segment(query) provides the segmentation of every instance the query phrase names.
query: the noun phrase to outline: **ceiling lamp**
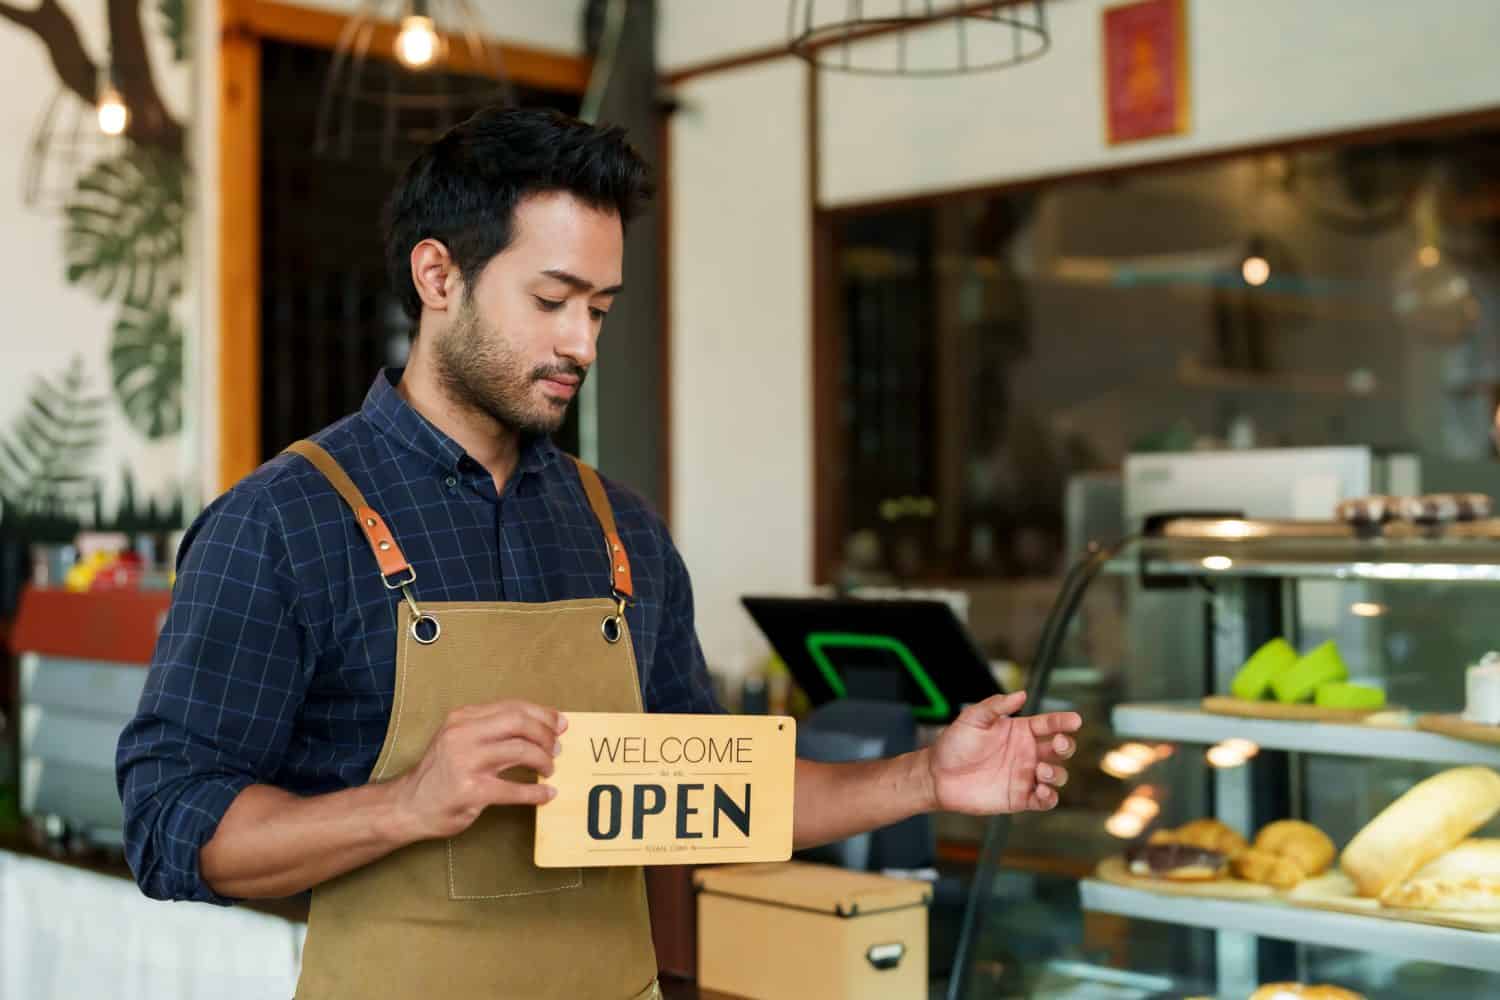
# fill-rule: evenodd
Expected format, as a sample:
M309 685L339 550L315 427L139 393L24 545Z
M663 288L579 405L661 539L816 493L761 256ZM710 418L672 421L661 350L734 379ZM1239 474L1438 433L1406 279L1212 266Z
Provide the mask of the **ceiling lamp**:
M1048 51L1050 40L1043 0L1005 0L980 3L950 0L791 0L788 15L788 46L791 52L818 68L856 74L886 76L943 77L1000 69L1033 60Z
M486 39L482 21L469 0L361 0L336 44L319 104L314 146L317 153L348 159L403 163L418 150L482 107L514 104L514 91L505 74L498 45Z

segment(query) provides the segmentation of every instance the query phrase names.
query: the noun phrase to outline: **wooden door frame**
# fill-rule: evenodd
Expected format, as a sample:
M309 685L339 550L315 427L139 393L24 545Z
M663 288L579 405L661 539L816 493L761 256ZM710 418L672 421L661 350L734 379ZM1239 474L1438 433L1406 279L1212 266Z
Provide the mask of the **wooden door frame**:
M217 206L219 255L217 397L218 489L225 490L261 463L260 417L261 413L260 133L261 42L269 40L332 50L351 17L270 0L218 0L221 20L218 51L219 195ZM497 43L508 76L517 83L552 90L583 94L593 64L585 57L501 41ZM390 52L397 27L387 24L377 27L371 51ZM453 69L474 70L465 59L454 58Z

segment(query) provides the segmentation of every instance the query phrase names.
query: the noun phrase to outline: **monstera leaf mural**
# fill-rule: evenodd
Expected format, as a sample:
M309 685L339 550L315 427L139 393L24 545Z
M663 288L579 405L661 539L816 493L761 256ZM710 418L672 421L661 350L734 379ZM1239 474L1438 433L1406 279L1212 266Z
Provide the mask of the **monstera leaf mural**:
M103 299L119 299L128 306L145 307L164 305L180 295L183 250L184 172L181 160L171 154L136 146L117 157L100 161L78 179L74 195L65 207L67 278L72 283L84 283Z
M190 35L190 27L188 19L188 0L159 0L158 9L163 21L165 33L172 46L174 61L181 62L187 58Z
M9 513L25 515L57 515L90 499L96 480L85 472L102 439L106 398L90 394L81 359L75 359L69 368L52 378L38 376L24 406L5 434L0 434L0 494Z
M149 310L127 305L115 325L110 357L113 384L116 396L132 425L151 440L177 433L182 425L183 333L170 311L164 308Z

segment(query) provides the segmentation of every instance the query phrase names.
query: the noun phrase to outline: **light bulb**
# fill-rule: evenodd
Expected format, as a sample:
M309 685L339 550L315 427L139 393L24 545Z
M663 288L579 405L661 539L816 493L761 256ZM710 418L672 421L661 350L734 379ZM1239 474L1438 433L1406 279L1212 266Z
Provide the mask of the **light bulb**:
M1431 244L1420 247L1418 254L1418 259L1421 267L1430 269L1436 267L1441 261L1441 253L1437 247Z
M1256 287L1262 286L1268 281L1271 271L1270 265L1264 256L1253 255L1245 258L1242 264L1242 275L1245 282L1250 285Z
M432 64L438 56L439 40L432 18L419 15L408 15L403 20L395 44L395 56L405 66L414 70L424 69Z
M121 95L114 86L106 86L101 93L97 108L99 127L104 134L114 136L123 134L128 124L129 113Z

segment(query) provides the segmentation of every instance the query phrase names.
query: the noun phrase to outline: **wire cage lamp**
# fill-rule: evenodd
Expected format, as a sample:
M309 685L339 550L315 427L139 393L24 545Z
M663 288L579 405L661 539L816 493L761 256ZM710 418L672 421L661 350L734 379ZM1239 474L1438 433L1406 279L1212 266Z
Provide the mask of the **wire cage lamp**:
M319 155L401 164L417 149L485 106L515 104L515 91L506 74L499 46L486 39L475 5L466 0L362 0L337 41L319 101L314 149Z
M95 163L123 154L131 144L124 136L103 131L100 126L98 106L86 102L64 86L59 86L39 115L28 142L21 177L22 201L25 208L44 214L50 214L61 208L75 196L78 181Z
M1043 55L1051 47L1044 0L945 0L791 0L788 11L788 50L817 68L861 75L907 77L949 77L996 70L1025 63Z

